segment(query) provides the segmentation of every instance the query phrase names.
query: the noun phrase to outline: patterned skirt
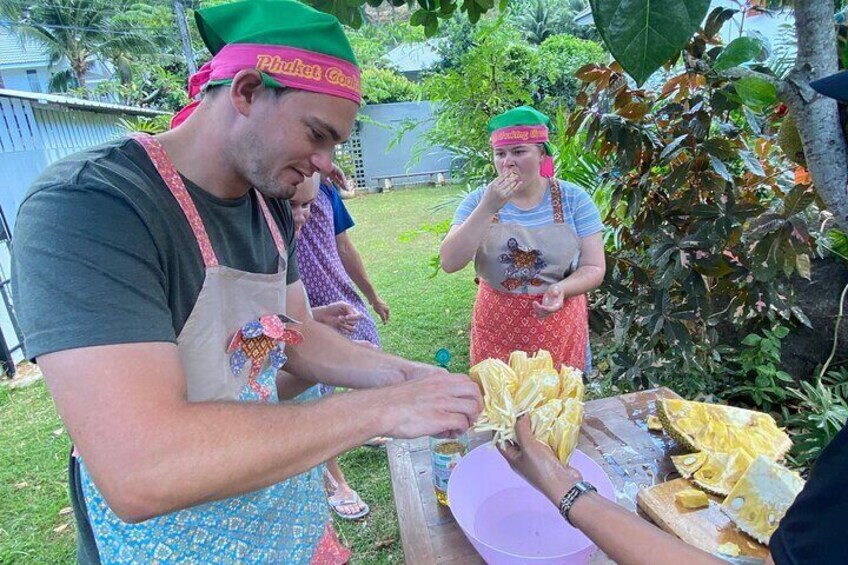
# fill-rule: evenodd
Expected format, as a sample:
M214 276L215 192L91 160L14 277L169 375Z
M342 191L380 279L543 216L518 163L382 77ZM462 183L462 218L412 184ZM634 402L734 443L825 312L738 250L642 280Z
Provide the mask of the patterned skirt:
M517 350L534 353L540 349L549 351L558 369L562 363L582 370L586 368L588 336L588 301L585 294L566 299L562 309L543 320L537 318L533 309L533 303L542 300L539 294L517 294L501 292L480 280L472 317L470 359L472 365L488 358L496 358L507 362L511 352Z

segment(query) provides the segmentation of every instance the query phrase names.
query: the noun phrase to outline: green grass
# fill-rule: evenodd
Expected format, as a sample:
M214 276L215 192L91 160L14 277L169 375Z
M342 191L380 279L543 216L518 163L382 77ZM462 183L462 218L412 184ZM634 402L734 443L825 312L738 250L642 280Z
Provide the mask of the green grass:
M408 241L400 236L433 221L444 220L449 214L432 215L429 208L445 196L457 192L456 188L407 189L357 198L346 203L358 225L350 233L362 255L376 289L391 307L391 321L381 329L385 350L413 359L431 362L438 347L447 347L453 355L451 370L463 371L467 368L468 326L475 290L470 269L456 275L430 278L429 258L437 251L438 237L425 232ZM69 444L43 381L30 387L12 390L0 386L0 563L66 564L75 562L75 537L72 515L66 513L69 503L65 476ZM368 519L355 523L336 521L340 536L355 552L354 563L402 563L403 557L385 450L361 447L341 457L341 465L349 481L373 510Z

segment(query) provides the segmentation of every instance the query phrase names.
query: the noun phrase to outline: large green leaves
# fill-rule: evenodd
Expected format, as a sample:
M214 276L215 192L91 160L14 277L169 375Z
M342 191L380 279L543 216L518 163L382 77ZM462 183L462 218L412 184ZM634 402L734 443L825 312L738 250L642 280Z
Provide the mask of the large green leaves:
M725 70L745 63L754 59L762 52L763 46L761 40L751 37L739 37L726 46L717 58L713 66L714 71Z
M590 0L595 24L605 43L616 60L640 85L655 71L678 54L696 32L708 11L710 0Z

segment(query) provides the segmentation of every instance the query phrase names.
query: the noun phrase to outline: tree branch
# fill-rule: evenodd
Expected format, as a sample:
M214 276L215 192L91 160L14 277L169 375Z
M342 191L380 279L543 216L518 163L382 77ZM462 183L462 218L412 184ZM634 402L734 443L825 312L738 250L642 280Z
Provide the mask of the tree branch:
M802 141L807 166L815 186L840 228L848 230L848 156L844 134L835 101L817 94L809 85L810 81L838 72L837 41L833 18L834 10L833 0L806 0L795 4L795 20L798 49L795 67L784 81L779 93L781 98L789 107Z

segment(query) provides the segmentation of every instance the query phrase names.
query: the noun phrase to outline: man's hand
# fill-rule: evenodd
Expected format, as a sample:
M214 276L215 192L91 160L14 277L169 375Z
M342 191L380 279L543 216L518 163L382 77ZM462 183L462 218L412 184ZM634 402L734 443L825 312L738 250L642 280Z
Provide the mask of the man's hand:
M318 322L333 328L346 335L350 335L354 331L356 324L362 316L354 307L344 301L340 301L321 307L316 307L312 310L314 319Z
M375 296L370 302L372 307L379 317L384 325L389 321L390 312L388 304L384 301L378 296Z
M465 432L476 420L483 406L481 393L478 386L466 376L430 370L430 375L370 392L381 396L380 404L374 408L384 415L384 431L381 435L397 438L414 438L446 434L456 435Z
M448 374L448 371L444 368L424 363L412 361L408 361L403 370L404 377L406 381L416 380L433 374Z
M582 477L579 471L569 466L563 466L549 446L537 440L532 432L529 418L525 416L517 421L515 428L518 443L508 443L501 451L512 468L556 505L560 502L562 498Z

